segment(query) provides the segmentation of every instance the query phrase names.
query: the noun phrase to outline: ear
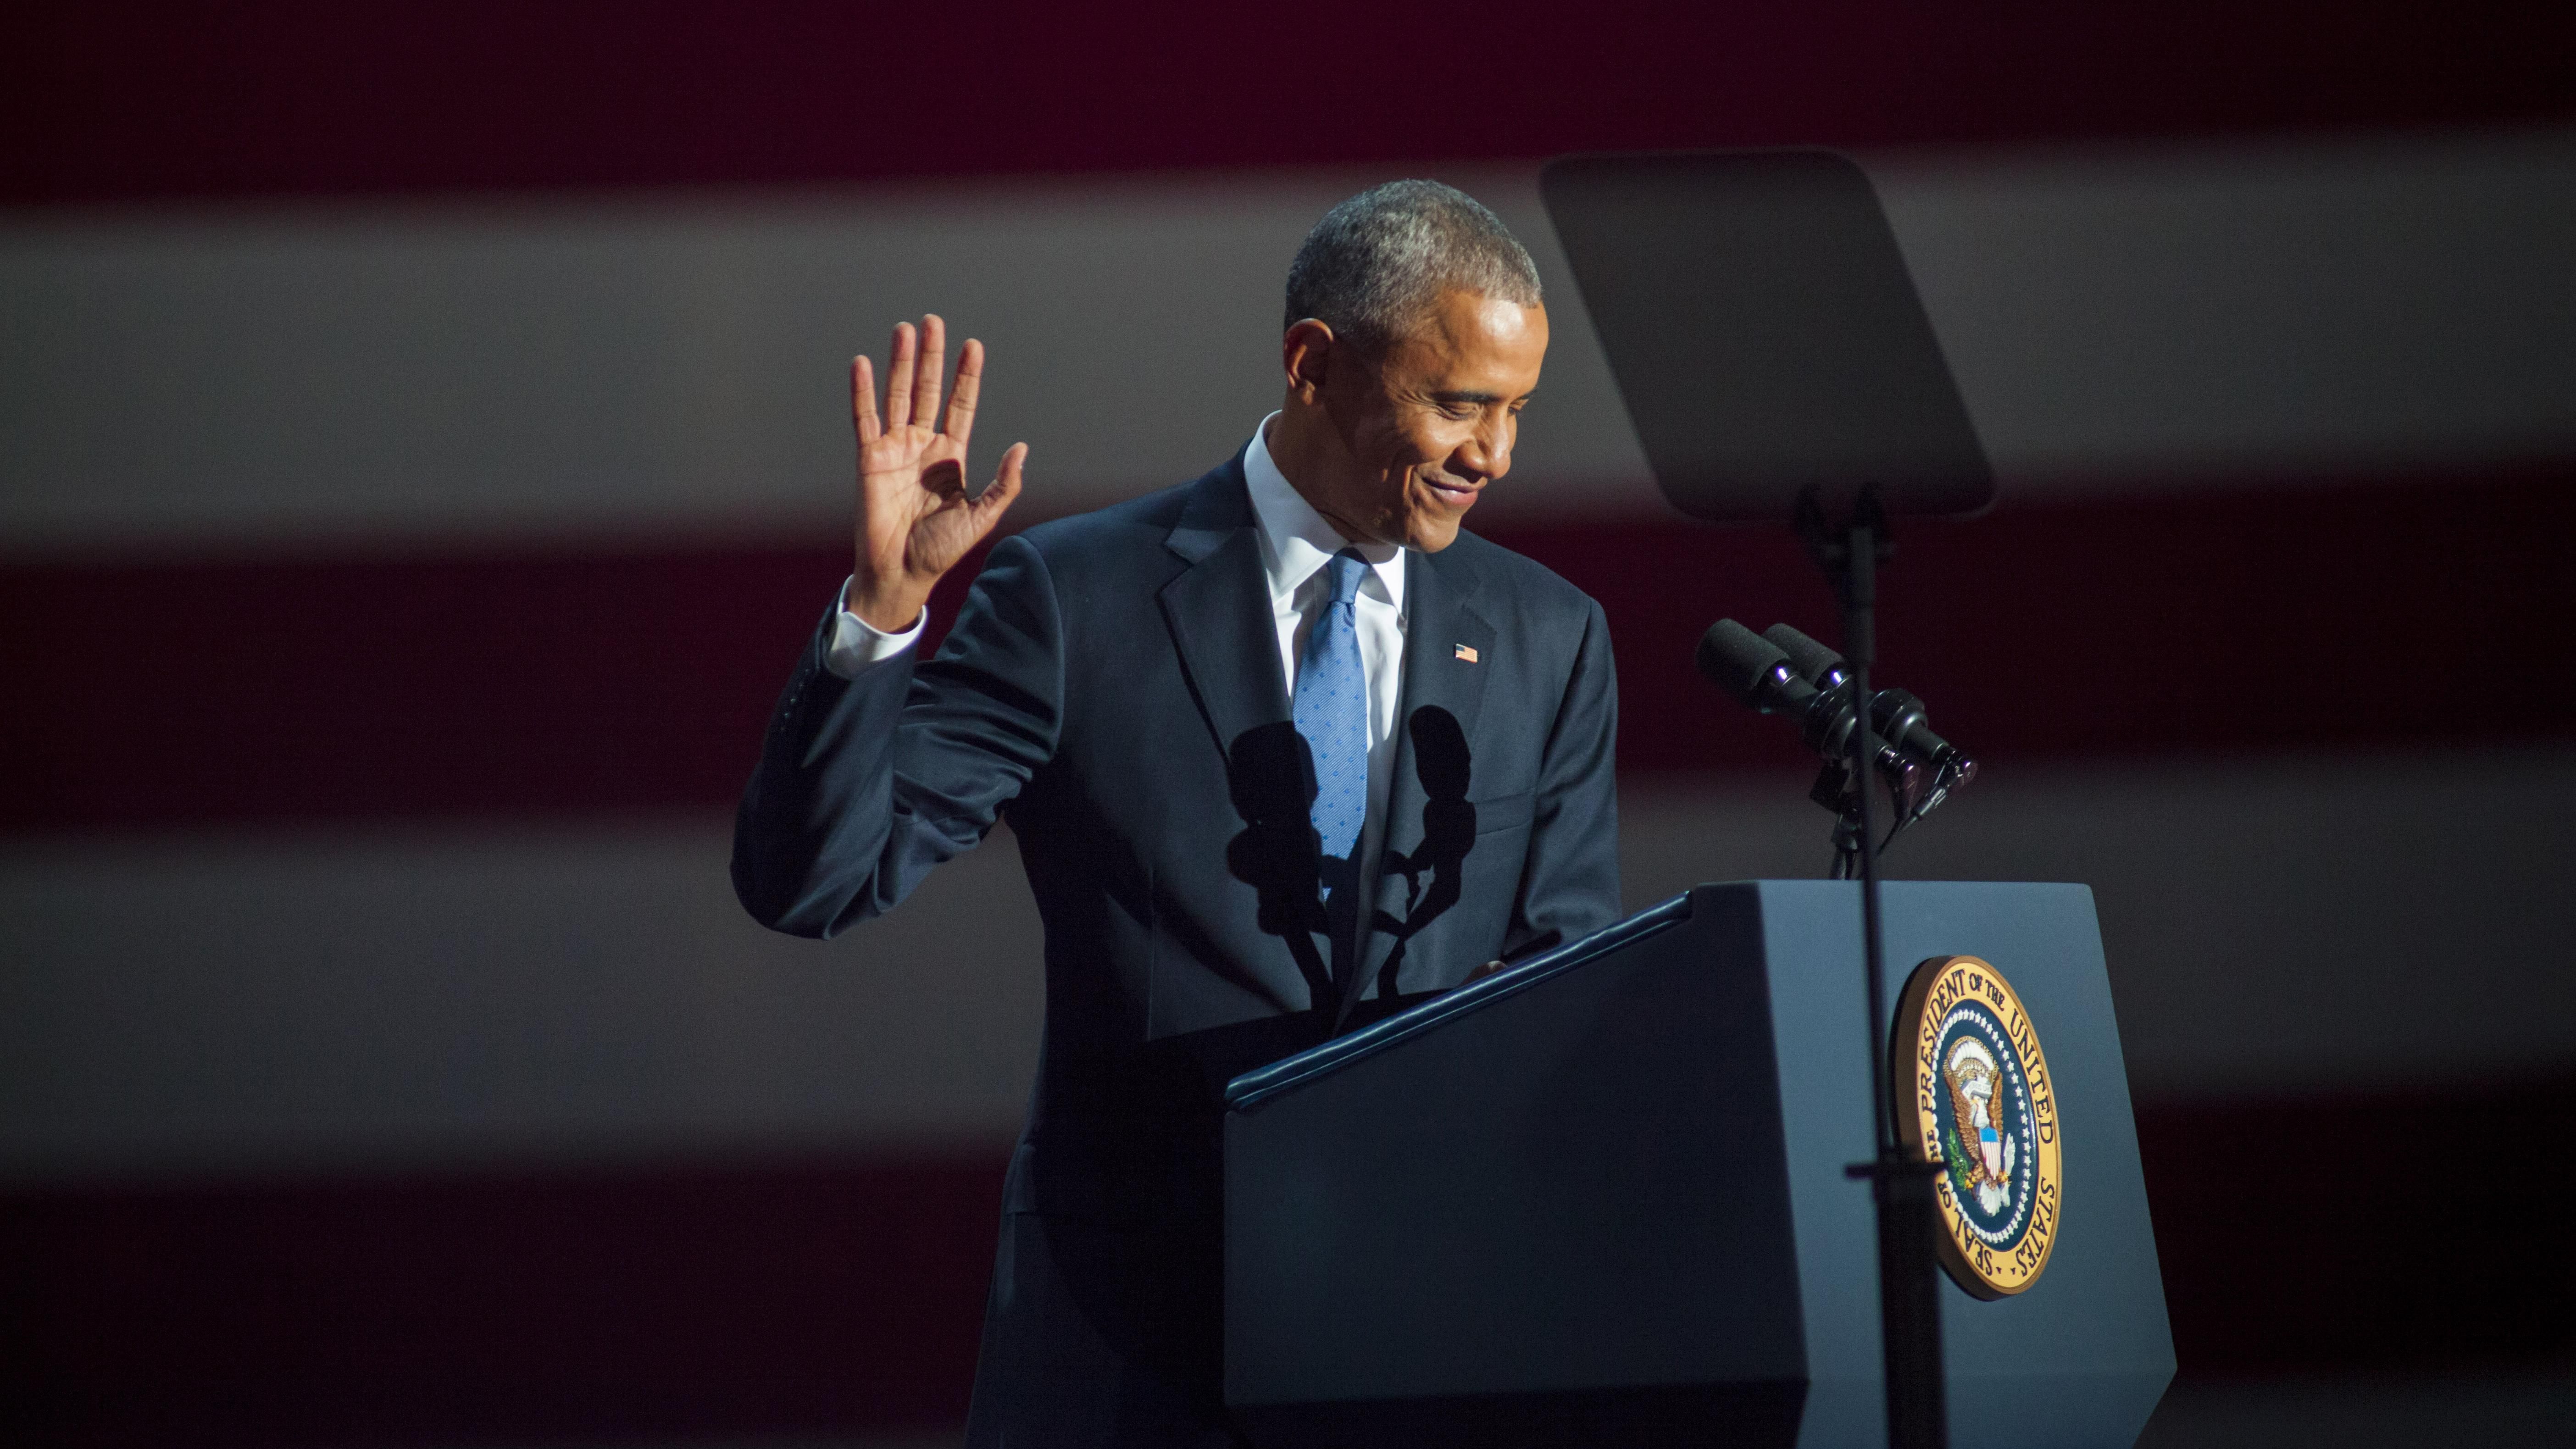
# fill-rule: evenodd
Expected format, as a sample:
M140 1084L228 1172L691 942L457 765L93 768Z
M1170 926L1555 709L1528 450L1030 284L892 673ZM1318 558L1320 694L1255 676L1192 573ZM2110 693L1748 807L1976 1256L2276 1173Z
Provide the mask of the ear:
M1283 366L1290 395L1311 406L1320 399L1326 385L1336 340L1329 326L1316 319L1302 319L1289 327L1283 338Z

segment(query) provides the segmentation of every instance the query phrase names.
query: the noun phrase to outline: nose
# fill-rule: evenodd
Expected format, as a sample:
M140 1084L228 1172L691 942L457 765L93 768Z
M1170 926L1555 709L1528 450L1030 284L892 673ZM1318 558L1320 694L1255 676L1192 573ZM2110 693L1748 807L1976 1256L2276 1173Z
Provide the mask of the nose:
M1500 479L1509 472L1516 431L1516 419L1508 409L1497 408L1490 411L1454 456L1453 463L1460 472L1488 482Z

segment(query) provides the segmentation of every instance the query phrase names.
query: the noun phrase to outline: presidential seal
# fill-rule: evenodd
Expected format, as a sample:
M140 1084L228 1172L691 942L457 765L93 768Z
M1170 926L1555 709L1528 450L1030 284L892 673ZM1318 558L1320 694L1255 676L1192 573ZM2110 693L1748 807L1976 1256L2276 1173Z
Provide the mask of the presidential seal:
M1891 1044L1896 1126L1903 1149L1944 1170L1935 1187L1941 1222L1940 1254L1954 1281L1978 1299L1995 1299L2025 1291L2045 1268L2058 1233L2062 1200L2059 1124L2053 1085L2035 1029L2014 990L1989 963L1971 955L1927 959L1913 972L1900 999Z

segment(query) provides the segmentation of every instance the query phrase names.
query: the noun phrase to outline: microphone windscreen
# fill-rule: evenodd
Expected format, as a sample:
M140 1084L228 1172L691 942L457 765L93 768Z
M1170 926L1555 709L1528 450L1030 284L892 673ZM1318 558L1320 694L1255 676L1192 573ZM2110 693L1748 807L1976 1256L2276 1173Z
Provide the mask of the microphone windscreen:
M1844 665L1843 656L1785 623L1778 623L1765 630L1762 637L1786 654L1793 672L1811 684L1819 684L1829 672Z
M1702 673L1740 703L1756 708L1762 707L1761 683L1774 669L1787 661L1784 652L1732 619L1721 619L1707 630L1696 649L1696 665Z

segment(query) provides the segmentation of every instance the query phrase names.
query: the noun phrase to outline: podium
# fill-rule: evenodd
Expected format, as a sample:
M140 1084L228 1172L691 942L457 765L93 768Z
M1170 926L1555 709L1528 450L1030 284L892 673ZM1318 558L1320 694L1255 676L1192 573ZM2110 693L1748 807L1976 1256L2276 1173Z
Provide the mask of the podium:
M1225 1130L1225 1393L1255 1444L1289 1446L1884 1445L1885 1436L1872 1194L1844 1170L1873 1156L1857 884L1833 880L1707 884L1589 937L1230 1082ZM1948 1414L1954 1443L2129 1446L2173 1376L2174 1361L2123 1064L2090 890L2074 884L1884 883L1889 1000L1876 1004L1882 1034L1916 962L1972 954L2008 977L2043 1044L2060 1126L2062 1209L2047 1266L2024 1292L1987 1302L1942 1285Z

